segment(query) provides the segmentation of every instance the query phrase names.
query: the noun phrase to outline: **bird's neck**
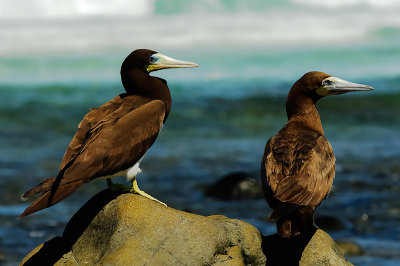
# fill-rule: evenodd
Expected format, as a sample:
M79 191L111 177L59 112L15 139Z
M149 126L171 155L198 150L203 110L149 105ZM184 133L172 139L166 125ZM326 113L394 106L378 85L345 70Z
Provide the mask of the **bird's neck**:
M168 87L166 81L160 78L155 77L151 76L146 72L140 69L136 69L129 72L122 76L122 81L125 88L127 94L133 95L137 95L148 98L154 100L160 100L164 102L166 109L166 115L165 120L168 115L170 111L172 103L171 95Z
M324 135L320 117L317 109L315 104L315 100L305 95L300 94L298 95L289 95L286 104L286 108L288 119L288 123L293 122L297 122L301 123L314 130L318 132L319 134Z

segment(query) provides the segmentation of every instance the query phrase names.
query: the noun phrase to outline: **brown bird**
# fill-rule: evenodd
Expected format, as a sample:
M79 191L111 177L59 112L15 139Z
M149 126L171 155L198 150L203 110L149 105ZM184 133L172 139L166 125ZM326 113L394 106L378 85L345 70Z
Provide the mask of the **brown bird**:
M353 91L363 91L374 90L370 86L348 82L321 72L309 72L299 79L292 87L287 97L286 108L288 122L281 130L266 143L261 165L261 176L266 200L273 211L269 218L270 221L276 221L278 232L281 236L290 238L303 232L311 230L314 226L314 210L329 195L335 174L335 156L331 146L324 134L316 104L318 100L325 96L342 94Z
M171 97L169 89L165 80L148 75L152 71L169 68L181 68L198 67L195 63L177 60L147 49L138 49L129 54L122 64L121 69L121 77L126 93L121 94L97 108L92 109L83 119L78 126L78 130L67 148L60 166L58 175L54 178L45 179L39 184L22 195L23 200L41 192L42 193L18 218L23 217L58 203L84 184L95 179L106 178L109 186L114 189L120 186L112 184L109 178L116 176L126 175L127 180L132 180L132 187L130 191L158 201L138 188L136 176L141 171L139 165L147 150L152 146L169 114L171 107Z

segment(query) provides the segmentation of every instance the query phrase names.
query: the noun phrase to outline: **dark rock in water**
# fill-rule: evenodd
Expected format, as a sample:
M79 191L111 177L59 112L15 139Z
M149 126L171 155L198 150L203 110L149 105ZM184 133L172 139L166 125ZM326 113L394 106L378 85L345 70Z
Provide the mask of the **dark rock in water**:
M62 237L57 237L46 242L27 255L21 264L26 265L43 265L43 261L51 265L152 265L265 265L265 258L261 246L261 236L258 230L245 222L217 215L207 217L188 213L166 207L156 202L135 194L128 193L120 194L106 190L91 198L72 218L65 229Z
M239 173L232 173L225 176L220 180L206 190L206 195L215 198L222 200L249 199L257 199L264 198L263 191L261 186L256 180L245 173Z
M336 242L339 247L346 257L347 256L360 256L364 254L364 251L362 247L356 243L351 241L345 240L338 240Z
M345 225L338 219L334 217L330 216L318 216L315 218L315 222L318 226L320 228L323 230L328 231L334 231L343 230L345 229Z

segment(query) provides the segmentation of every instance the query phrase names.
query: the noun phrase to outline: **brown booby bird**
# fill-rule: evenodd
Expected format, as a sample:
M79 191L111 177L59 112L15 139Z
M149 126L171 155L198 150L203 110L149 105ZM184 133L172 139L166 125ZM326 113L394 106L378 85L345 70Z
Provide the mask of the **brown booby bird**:
M83 184L98 178L107 178L107 183L112 187L109 177L126 175L127 179L132 181L132 187L130 191L158 201L138 188L136 176L141 171L139 165L147 150L152 146L169 114L171 107L171 97L169 89L165 80L148 74L152 71L169 68L183 68L198 67L195 63L177 60L147 49L138 49L129 54L122 64L121 69L121 77L126 93L121 94L97 108L92 109L82 120L75 135L67 148L60 166L58 176L46 179L22 195L23 200L41 192L42 194L18 217L20 218L56 204L71 194Z
M325 73L315 71L307 73L294 84L287 97L286 108L288 122L281 130L266 143L261 165L261 176L266 200L273 211L269 217L269 221L276 221L279 235L290 238L314 228L314 210L329 195L335 174L335 158L333 150L323 131L319 114L315 103L324 96L336 95L354 91L363 91L374 90L370 86L353 83L331 76Z

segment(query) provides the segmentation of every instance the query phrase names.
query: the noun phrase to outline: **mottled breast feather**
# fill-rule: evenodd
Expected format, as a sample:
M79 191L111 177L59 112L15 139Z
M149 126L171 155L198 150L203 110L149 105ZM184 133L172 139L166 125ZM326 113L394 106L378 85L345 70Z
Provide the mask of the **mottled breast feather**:
M273 209L280 202L284 202L304 206L318 206L324 198L328 196L332 185L335 174L335 158L333 150L328 140L322 135L308 127L298 122L289 123L281 129L276 136L272 137L267 143L265 149L262 162L262 176L266 197L269 204Z

